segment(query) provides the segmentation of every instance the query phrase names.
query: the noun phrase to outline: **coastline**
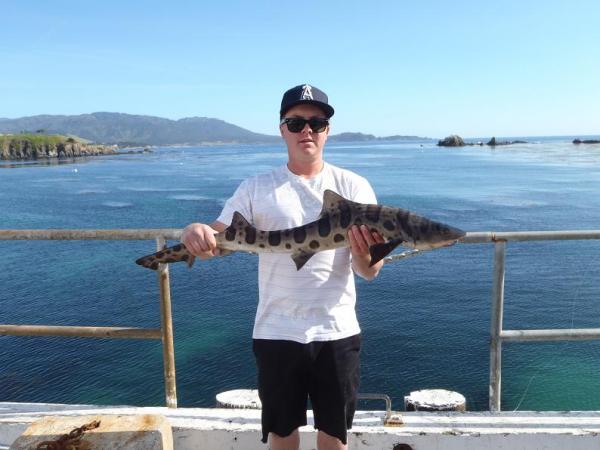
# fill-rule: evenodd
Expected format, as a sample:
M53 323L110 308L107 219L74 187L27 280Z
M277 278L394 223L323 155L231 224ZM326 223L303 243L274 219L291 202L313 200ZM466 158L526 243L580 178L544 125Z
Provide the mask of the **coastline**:
M60 135L56 135L14 134L16 135L4 135L0 136L0 160L31 160L59 158L73 158L87 156L112 155L116 153L117 146L109 145L90 144L74 138Z

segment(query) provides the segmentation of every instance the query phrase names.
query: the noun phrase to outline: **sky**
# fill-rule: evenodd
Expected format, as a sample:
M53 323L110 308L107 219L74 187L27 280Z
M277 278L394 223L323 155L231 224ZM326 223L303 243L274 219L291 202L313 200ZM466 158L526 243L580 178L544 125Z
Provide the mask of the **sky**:
M81 114L102 111L159 116L174 119L197 116L218 118L258 133L278 134L278 111L283 92L294 85L309 83L325 91L336 111L332 121L332 134L351 131L378 135L417 135L437 138L456 133L464 137L570 135L600 135L600 4L597 0L393 1L169 1L52 1L0 0L0 119L43 114Z

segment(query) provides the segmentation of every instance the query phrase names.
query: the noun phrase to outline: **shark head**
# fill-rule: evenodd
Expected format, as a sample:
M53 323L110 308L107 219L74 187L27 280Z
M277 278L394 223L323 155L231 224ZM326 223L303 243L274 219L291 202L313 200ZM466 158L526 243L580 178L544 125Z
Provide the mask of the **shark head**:
M415 239L414 244L414 248L421 250L430 250L449 246L454 244L463 239L466 233L460 229L438 222L425 219L427 223L422 224L429 231L426 233L427 239Z
M402 241L404 245L420 250L429 250L449 246L457 242L465 236L465 232L455 227L420 216L410 211L398 208L385 208L388 219L383 226L392 231L390 238Z

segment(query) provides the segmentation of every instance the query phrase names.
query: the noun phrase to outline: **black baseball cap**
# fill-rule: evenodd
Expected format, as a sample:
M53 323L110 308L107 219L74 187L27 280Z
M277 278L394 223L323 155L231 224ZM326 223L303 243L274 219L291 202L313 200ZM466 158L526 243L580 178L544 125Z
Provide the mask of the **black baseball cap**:
M316 87L308 84L304 84L293 87L285 92L282 99L280 113L280 118L282 118L289 109L299 104L313 104L322 109L328 119L334 115L334 108L329 105L327 95L322 91Z

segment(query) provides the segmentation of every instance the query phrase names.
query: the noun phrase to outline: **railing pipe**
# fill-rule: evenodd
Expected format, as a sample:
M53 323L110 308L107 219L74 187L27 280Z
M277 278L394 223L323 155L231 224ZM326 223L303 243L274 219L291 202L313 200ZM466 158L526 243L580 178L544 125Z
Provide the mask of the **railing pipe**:
M88 230L78 229L36 229L34 230L0 230L0 240L153 240L158 236L168 239L180 239L182 229L92 229Z
M48 336L71 337L117 338L134 339L161 339L162 335L160 329L151 329L127 327L96 327L74 326L58 326L36 325L0 325L0 335L25 336Z
M0 230L0 240L151 240L160 235L166 239L176 240L180 238L183 229L165 229L92 229L88 230L76 229L41 229L19 230ZM500 240L507 241L567 240L600 239L600 230L572 230L570 231L534 231L512 232L467 232L462 242L471 244L482 243L492 243Z
M469 244L480 243L490 243L500 241L529 241L552 240L577 240L600 239L600 230L569 230L565 231L534 231L512 232L468 232L462 241Z
M600 339L600 328L595 328L593 329L558 329L536 330L503 330L500 336L502 341L511 342L531 342L554 341L572 341L595 340Z
M169 408L177 408L176 379L176 375L174 353L174 347L173 328L171 303L169 273L168 264L160 264L157 273L160 292L160 303L163 357L163 363L165 386L166 403ZM156 238L157 251L163 250L165 244L165 239L161 237Z
M506 243L498 240L495 245L493 272L492 305L491 316L490 368L489 407L491 412L496 412L500 411L501 393L501 360L502 344L501 337L503 317L504 288L505 268L505 251Z

